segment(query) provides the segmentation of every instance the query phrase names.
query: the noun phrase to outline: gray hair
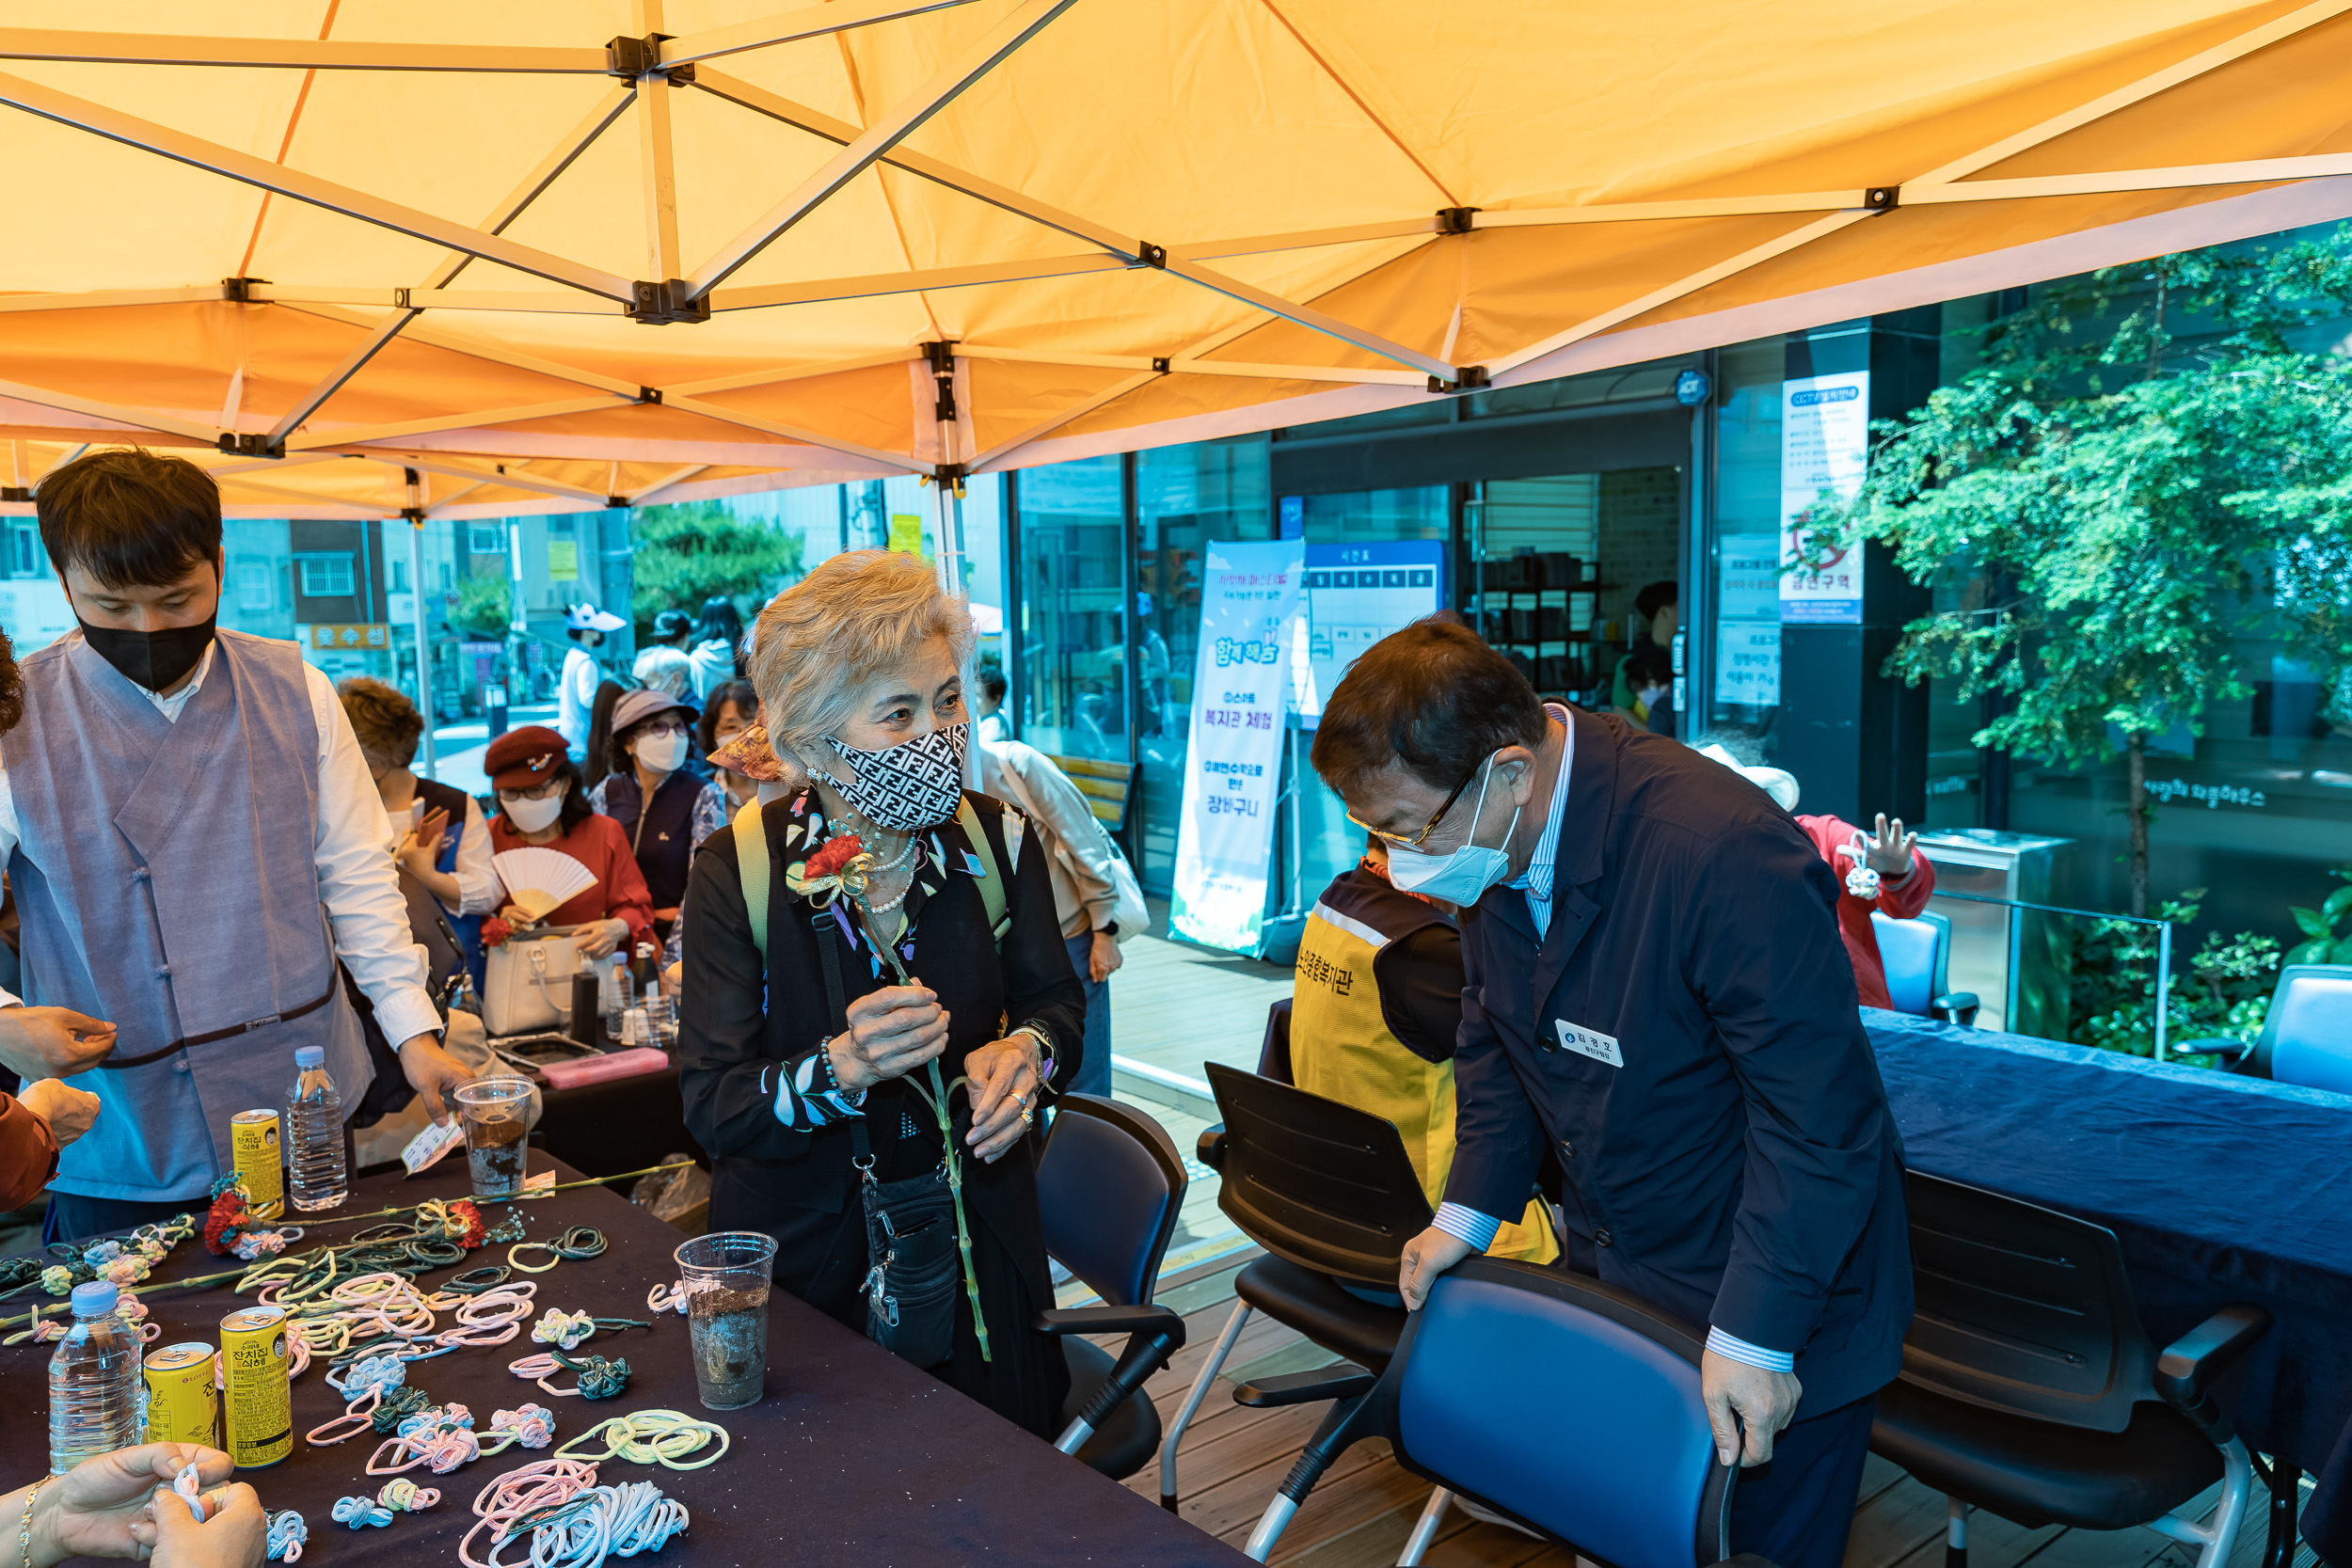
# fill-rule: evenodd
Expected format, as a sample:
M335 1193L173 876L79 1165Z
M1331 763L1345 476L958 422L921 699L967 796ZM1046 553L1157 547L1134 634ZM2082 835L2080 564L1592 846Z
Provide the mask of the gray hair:
M930 563L905 553L869 549L833 556L761 610L750 641L749 670L771 746L787 771L804 777L810 751L851 718L857 691L874 678L905 663L919 647L935 638L946 638L960 667L967 660L975 636L968 601L946 593Z

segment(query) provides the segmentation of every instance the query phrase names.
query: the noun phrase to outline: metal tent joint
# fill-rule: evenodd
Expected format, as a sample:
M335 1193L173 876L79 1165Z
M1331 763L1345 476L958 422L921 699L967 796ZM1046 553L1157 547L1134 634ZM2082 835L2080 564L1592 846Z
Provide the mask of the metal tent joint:
M936 390L934 417L941 423L952 423L958 416L953 388L954 360L954 341L924 341L919 347L930 366Z
M628 508L630 504L627 497L609 494L606 498L606 506L611 509L625 510Z
M1900 206L1900 186L1896 186L1868 187L1865 192L1863 204L1866 209L1873 211L1891 211Z
M1486 389L1490 385L1490 370L1486 364L1457 367L1454 379L1450 381L1433 375L1428 378L1429 393L1452 395Z
M663 391L660 388L641 385L633 400L636 404L660 405L663 403ZM504 473L504 465L500 465L500 472Z
M425 513L421 508L407 507L400 510L399 516L416 526L421 527L425 519Z
M221 279L224 301L245 304L257 303L252 294L253 287L269 285L270 279L256 277L231 277Z
M1168 265L1168 252L1165 246L1143 241L1137 245L1136 260L1138 265L1165 271Z
M1464 206L1439 209L1436 214L1438 225L1438 232L1441 235L1455 235L1470 233L1473 229L1473 216L1483 209Z
M632 81L654 75L662 76L671 86L682 87L692 84L695 79L695 67L691 61L664 68L660 59L660 44L675 36L657 32L640 38L615 37L605 45L608 74Z
M265 435L222 432L217 438L217 450L225 454L276 460L282 460L286 454L283 443Z
M673 278L663 281L640 280L632 283L633 296L626 315L643 325L663 325L708 322L711 312L709 296L693 297L687 280Z
M29 502L34 499L34 493L29 487L18 486L0 486L0 503L19 503Z
M1151 367L1153 372L1165 375L1172 371L1172 359L1168 356L1153 356L1151 361Z

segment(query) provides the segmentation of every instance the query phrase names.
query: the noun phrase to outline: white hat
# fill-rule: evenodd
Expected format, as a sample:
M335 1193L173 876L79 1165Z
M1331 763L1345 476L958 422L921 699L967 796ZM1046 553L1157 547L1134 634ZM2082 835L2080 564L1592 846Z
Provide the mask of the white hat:
M1700 754L1740 773L1763 789L1784 811L1794 813L1800 798L1799 784L1792 774L1778 768L1742 766L1728 750L1720 744L1711 744L1700 749Z
M567 628L581 630L593 630L602 633L609 633L623 628L627 624L623 619L591 604L583 603L567 607L565 616Z

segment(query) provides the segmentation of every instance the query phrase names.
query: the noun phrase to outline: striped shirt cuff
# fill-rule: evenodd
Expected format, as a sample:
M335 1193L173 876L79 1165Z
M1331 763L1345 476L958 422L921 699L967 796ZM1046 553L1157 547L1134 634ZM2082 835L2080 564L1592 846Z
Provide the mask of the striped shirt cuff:
M1435 1227L1469 1243L1474 1251L1483 1254L1492 1243L1502 1223L1500 1219L1463 1206L1448 1202L1439 1204L1432 1222Z
M1722 1356L1767 1370L1778 1372L1792 1372L1794 1361L1793 1354L1766 1350L1729 1335L1718 1327L1711 1327L1705 1349Z

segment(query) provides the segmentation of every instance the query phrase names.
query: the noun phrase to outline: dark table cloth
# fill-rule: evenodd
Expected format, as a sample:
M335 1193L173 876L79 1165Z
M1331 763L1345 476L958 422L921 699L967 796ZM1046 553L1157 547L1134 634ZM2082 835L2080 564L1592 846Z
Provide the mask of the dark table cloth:
M411 1380L437 1399L467 1403L485 1431L492 1411L535 1401L555 1411L557 1447L609 1417L653 1407L709 1417L730 1432L732 1449L710 1467L686 1473L610 1459L598 1466L601 1484L649 1480L690 1510L690 1528L645 1560L706 1567L785 1564L964 1568L971 1563L1191 1565L1245 1562L1240 1555L778 1291L772 1294L766 1398L734 1413L703 1413L697 1401L684 1318L667 1313L653 1329L597 1334L580 1353L627 1357L634 1376L619 1399L552 1398L506 1370L507 1361L542 1350L527 1338L411 1364ZM299 1436L344 1409L315 1365L294 1383L294 1449L279 1465L238 1472L272 1512L294 1507L310 1525L303 1568L454 1562L475 1495L496 1477L553 1452L512 1448L437 1478L421 1466L407 1477L444 1493L435 1509L355 1533L329 1517L337 1497L379 1490L385 1479L363 1474L375 1434L316 1449ZM674 1279L677 1232L604 1189L590 1187L522 1204L531 1240L550 1239L576 1223L602 1228L610 1250L540 1275L536 1305L644 1320L647 1288ZM46 1346L0 1347L0 1488L19 1486L46 1470ZM217 1286L147 1297L167 1343L201 1338L217 1346L219 1319L250 1301ZM356 1183L353 1212L467 1194L462 1154L413 1180L375 1176ZM158 1278L197 1276L226 1266L191 1240L158 1270ZM502 1552L508 1565L529 1563L527 1536ZM503 1245L475 1252L469 1264L505 1260ZM532 1167L575 1173L534 1152ZM452 1271L435 1271L418 1281L426 1290ZM0 1307L0 1316L23 1311L22 1297Z
M2269 1310L2273 1327L2220 1391L2251 1446L2314 1473L2316 1486L2303 1516L2305 1537L2331 1564L2352 1568L2352 1097L1867 1009L1863 1015L1914 1169L1984 1187L2094 1221L2117 1232L2146 1329L2159 1348L2229 1303L2250 1302Z

